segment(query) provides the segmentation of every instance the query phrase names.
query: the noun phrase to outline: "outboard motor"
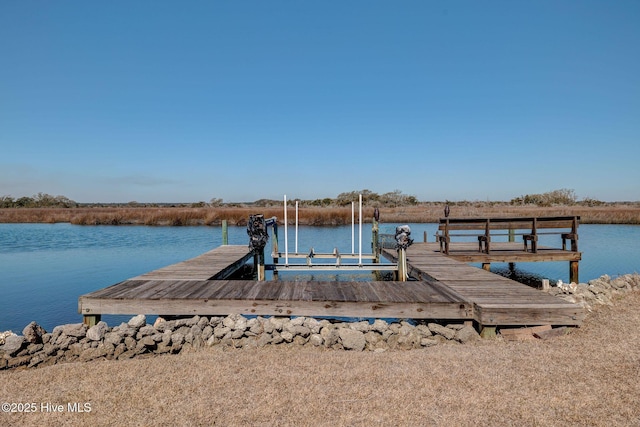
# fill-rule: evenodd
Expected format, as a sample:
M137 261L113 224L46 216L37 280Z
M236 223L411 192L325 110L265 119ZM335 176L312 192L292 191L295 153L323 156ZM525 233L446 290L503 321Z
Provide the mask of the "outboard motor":
M253 253L261 253L265 247L268 240L268 235L265 220L263 214L258 214L249 216L249 221L247 225L247 233L249 236L249 247Z
M395 238L396 240L396 247L399 251L399 249L406 249L413 243L413 239L409 237L411 233L410 227L408 225L396 226Z

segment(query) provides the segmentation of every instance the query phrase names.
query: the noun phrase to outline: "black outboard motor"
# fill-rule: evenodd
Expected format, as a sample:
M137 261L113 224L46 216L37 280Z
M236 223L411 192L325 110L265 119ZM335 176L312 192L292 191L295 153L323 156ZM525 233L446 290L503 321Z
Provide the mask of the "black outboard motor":
M395 238L396 240L396 247L399 251L399 249L406 249L413 243L413 239L409 237L411 233L410 227L408 225L396 226Z
M265 219L261 213L256 215L252 215L249 217L249 221L247 225L247 233L249 236L249 247L253 253L261 253L265 247L268 240L268 236Z

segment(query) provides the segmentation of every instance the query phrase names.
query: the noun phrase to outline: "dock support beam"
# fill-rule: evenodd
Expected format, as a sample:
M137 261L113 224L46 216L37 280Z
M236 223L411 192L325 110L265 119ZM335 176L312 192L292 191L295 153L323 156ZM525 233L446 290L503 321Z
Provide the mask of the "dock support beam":
M570 261L570 283L579 283L579 270L578 265L579 267L579 262L577 261Z
M89 327L95 326L97 323L101 321L101 315L99 314L96 314L92 315L84 315L83 318L83 323Z
M496 338L497 335L496 330L496 326L485 326L481 325L480 328L480 336L483 338Z

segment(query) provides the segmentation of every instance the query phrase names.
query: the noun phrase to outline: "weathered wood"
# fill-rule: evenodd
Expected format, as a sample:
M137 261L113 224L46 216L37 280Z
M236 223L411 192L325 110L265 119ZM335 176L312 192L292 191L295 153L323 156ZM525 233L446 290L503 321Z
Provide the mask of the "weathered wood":
M567 327L561 327L542 331L538 331L533 334L537 338L545 340L565 335L569 332L568 331Z
M228 245L228 223L226 219L224 220L222 220L222 245Z
M571 240L571 252L578 252L577 246L578 234L577 230L580 217L576 216L559 216L557 217L505 218L441 218L436 236L436 240L440 243L440 251L449 254L450 246L452 237L477 239L479 252L490 253L491 249L492 236L508 236L511 243L517 233L523 237L523 251L528 252L528 243L531 243L531 252L536 253L538 244L538 236L542 234L556 234L562 237L562 250L566 250L566 240Z
M542 326L530 327L519 328L505 329L500 329L500 335L506 340L511 341L534 340L536 339L535 334L540 333L544 331L548 331L552 329L552 325L540 325Z
M578 325L584 317L584 310L580 307L527 286L456 260L439 252L438 243L413 244L407 251L407 268L411 276L420 279L406 282L394 281L355 282L333 281L260 281L219 279L221 272L228 271L230 265L241 265L252 256L247 247L223 246L193 259L138 276L109 287L79 297L79 312L88 318L102 314L114 314L225 315L233 313L263 315L415 318L420 319L454 319L477 323L481 329L489 331L497 325L533 325L537 324ZM482 254L489 260L509 252L508 243L492 244L491 254ZM397 250L383 250L382 254L397 263ZM546 249L540 247L537 256Z

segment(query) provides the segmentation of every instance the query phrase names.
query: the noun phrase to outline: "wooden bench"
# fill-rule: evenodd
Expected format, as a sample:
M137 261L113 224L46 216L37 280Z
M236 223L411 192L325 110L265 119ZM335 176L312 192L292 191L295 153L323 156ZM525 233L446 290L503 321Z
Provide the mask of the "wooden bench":
M571 251L577 252L578 228L580 217L576 216L560 216L556 217L499 218L441 218L436 236L437 240L440 244L440 251L448 254L452 237L468 238L473 237L477 238L479 251L490 254L492 237L522 235L525 252L529 250L529 242L531 252L537 253L538 236L545 234L555 234L560 235L562 242L562 249L566 250L566 243L568 239L571 243Z

